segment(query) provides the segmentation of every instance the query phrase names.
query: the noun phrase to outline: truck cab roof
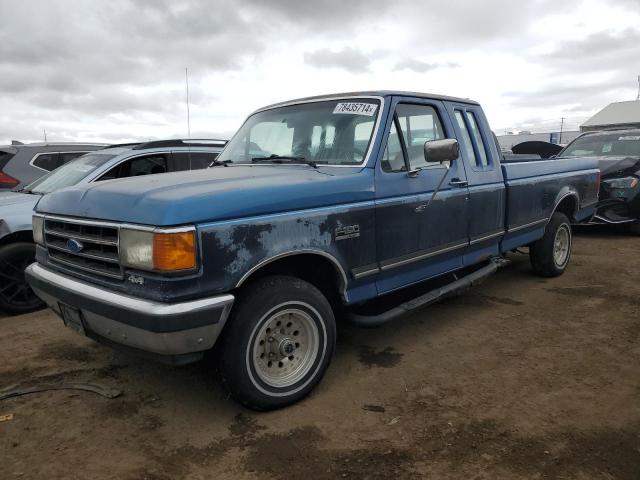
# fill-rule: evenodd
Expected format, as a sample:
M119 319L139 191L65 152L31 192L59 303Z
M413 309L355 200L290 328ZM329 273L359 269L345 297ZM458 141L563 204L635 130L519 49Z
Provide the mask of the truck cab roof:
M381 97L398 96L420 98L437 100L474 105L479 105L479 103L467 98L454 97L436 94L394 90L372 90L368 91L358 91L339 93L327 94L300 98L272 104L261 108L256 111L258 111L293 104L326 100L338 98L351 97Z

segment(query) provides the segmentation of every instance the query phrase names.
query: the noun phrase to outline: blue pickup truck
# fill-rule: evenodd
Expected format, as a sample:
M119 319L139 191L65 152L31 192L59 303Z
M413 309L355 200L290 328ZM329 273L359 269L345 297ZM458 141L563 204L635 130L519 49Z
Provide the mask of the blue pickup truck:
M470 100L418 93L378 91L329 95L296 100L265 107L251 114L209 170L69 187L46 195L39 203L32 222L38 261L27 268L27 278L34 291L73 329L96 340L176 364L196 361L213 348L224 385L246 407L261 410L283 407L304 397L320 381L333 355L336 337L336 319L373 327L472 284L497 270L508 251L528 246L534 272L551 278L564 272L571 254L571 223L590 220L597 202L599 175L596 160L585 158L504 163L480 105ZM425 282L419 296L380 307L410 286Z

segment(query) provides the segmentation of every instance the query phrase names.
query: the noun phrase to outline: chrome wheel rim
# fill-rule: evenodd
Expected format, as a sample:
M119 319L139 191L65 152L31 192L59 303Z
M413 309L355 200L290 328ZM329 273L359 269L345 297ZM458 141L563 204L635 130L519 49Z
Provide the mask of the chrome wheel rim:
M555 236L553 253L556 266L561 267L567 262L569 254L570 248L570 233L569 228L566 224L562 224L558 229Z
M320 340L319 331L315 321L306 311L296 308L288 308L277 312L268 317L262 324L254 340L253 349L253 366L258 377L269 386L277 388L286 388L296 384L306 376L313 366L318 355Z

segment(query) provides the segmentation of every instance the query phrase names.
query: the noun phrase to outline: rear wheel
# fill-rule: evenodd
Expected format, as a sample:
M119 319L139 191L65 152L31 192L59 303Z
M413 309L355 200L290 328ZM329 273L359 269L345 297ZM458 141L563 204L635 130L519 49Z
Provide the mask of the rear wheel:
M223 382L235 399L247 407L256 410L269 410L283 407L301 400L314 388L324 375L333 354L335 343L335 320L330 304L318 289L305 281L285 276L269 276L246 286L238 296L234 310L225 330L221 346L220 369Z
M35 245L27 242L17 242L0 247L0 309L10 314L22 314L34 311L43 307L44 303L37 297L26 281L24 272L27 266L35 261Z
M530 245L530 259L534 272L539 275L547 277L553 277L561 275L565 271L570 259L572 243L572 232L569 220L563 213L555 212L546 227L543 238Z

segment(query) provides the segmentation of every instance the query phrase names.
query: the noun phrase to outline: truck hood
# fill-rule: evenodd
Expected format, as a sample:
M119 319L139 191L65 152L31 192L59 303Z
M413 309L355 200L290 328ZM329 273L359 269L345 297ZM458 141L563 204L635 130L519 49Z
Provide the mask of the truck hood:
M597 157L599 167L602 173L603 178L613 178L637 173L640 169L640 158L636 157Z
M304 165L256 165L244 166L216 167L203 170L146 176L100 182L58 190L43 197L37 208L38 212L68 216L160 226L181 225L240 218L274 213L370 200L374 198L373 169L321 167L317 169Z
M27 204L31 203L34 207L40 198L40 195L22 193L11 191L5 192L0 192L0 208L11 205L23 204Z

